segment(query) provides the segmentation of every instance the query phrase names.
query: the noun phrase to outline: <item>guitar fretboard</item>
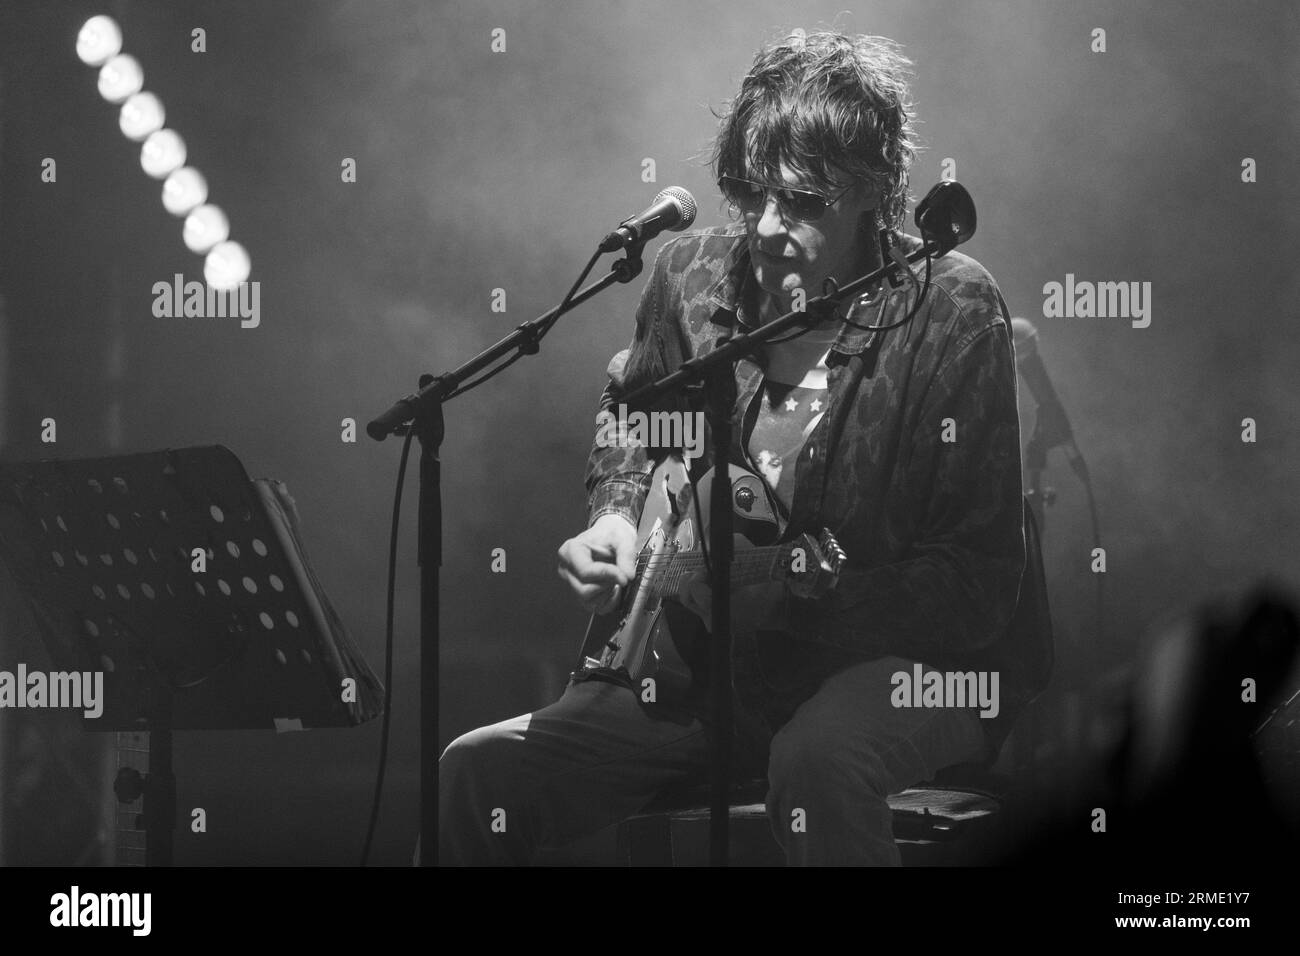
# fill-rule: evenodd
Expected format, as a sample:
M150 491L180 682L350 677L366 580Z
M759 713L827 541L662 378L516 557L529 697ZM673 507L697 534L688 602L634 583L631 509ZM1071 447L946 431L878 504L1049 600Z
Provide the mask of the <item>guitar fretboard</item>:
M650 588L657 597L677 596L686 579L706 567L702 550L685 552L669 552L658 555L644 554L638 558L636 573L640 581L649 573ZM779 545L746 549L736 552L732 564L732 582L737 588L778 578L778 566L790 552L789 546Z

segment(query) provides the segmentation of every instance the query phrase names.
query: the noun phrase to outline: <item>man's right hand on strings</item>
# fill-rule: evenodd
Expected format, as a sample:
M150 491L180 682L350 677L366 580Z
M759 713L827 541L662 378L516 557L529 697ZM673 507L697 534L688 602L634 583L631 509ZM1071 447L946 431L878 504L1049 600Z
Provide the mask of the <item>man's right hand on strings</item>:
M601 516L584 532L564 542L558 550L558 574L572 588L583 608L594 613L607 613L613 609L635 575L637 529L628 520L617 514L606 514Z

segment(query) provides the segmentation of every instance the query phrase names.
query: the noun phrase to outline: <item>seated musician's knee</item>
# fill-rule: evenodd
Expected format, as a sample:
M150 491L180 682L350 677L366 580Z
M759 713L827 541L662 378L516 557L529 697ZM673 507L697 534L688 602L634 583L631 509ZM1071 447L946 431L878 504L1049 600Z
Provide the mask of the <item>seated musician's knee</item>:
M775 736L771 746L768 771L769 783L773 796L779 799L786 795L828 793L838 791L856 791L884 798L889 794L883 764L873 749L861 746L851 746L838 735L803 731L787 728Z
M508 789L513 771L518 769L519 761L512 753L514 741L511 733L498 725L481 727L463 734L448 745L439 760L439 774L444 790L455 789L458 784L472 783L475 789L485 786Z

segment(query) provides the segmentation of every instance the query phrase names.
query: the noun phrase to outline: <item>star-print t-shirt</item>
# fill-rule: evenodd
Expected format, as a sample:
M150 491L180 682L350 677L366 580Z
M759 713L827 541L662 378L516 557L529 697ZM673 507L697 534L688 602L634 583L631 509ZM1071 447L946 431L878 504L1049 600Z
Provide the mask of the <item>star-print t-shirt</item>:
M761 404L748 440L748 450L761 475L789 514L793 497L796 459L806 440L818 423L825 409L828 391L826 358L838 329L814 329L795 339L768 347L768 361L761 391Z

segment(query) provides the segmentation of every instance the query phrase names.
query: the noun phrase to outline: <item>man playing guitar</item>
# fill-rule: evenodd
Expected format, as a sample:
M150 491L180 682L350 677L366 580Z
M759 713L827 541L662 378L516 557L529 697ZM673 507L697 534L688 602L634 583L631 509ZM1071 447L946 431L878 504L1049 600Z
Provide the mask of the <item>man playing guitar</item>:
M906 327L876 332L908 315L918 290L881 285L825 314L809 329L737 362L734 462L762 478L784 539L829 528L848 559L833 589L811 596L781 578L733 589L734 679L741 753L760 756L773 830L791 864L897 864L887 797L954 764L995 758L1014 716L1017 687L1003 674L1001 714L985 720L973 707L899 705L894 675L925 669L988 672L1015 608L1026 556L1015 369L1006 306L991 276L973 258L951 251L933 260L930 291ZM911 253L919 241L901 232L914 144L905 57L885 38L798 31L761 51L721 121L712 160L722 193L739 214L735 226L686 233L663 244L641 298L632 346L611 361L604 408L622 387L635 387L715 347L718 340L791 311L796 297L820 295L827 280L845 283L880 266L883 244ZM631 687L607 680L576 679L550 707L465 734L448 747L440 763L440 861L450 864L525 864L541 846L561 845L632 815L668 786L707 779L711 737L702 708L647 702ZM639 580L640 523L662 455L649 448L596 442L588 461L589 527L559 548L559 572L588 610L615 614ZM668 607L673 641L691 661L710 608L706 578L698 573Z

